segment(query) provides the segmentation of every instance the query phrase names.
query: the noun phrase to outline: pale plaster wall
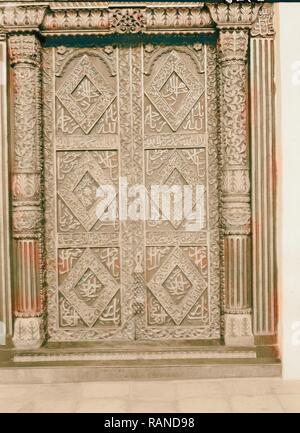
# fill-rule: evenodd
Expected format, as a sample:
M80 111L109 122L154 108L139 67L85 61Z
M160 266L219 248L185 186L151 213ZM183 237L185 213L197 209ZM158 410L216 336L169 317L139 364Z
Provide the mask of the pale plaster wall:
M284 378L300 378L300 3L281 3L276 5L277 12L276 16L277 22L276 62L277 112L276 126L277 130L278 166L278 211L279 255L278 260L280 300L280 336Z

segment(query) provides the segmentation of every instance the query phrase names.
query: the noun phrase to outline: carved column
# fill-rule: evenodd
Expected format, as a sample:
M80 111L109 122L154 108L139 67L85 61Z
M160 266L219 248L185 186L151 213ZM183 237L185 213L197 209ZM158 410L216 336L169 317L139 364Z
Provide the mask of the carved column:
M34 34L11 34L9 38L9 53L12 70L13 106L13 142L12 167L12 220L14 245L14 314L15 318L13 342L16 348L35 348L40 347L44 340L44 336L42 312L43 308L42 295L42 242L41 217L42 213L41 204L41 86L40 69L41 49L39 41Z
M248 104L247 97L247 70L246 61L248 42L248 32L244 30L233 30L221 29L219 41L220 79L220 105L223 172L222 191L222 223L224 231L225 287L225 343L231 345L235 344L242 345L253 344L251 309L250 252L250 217L251 213L250 202L249 157L247 119Z
M224 328L225 345L245 346L254 344L252 324L251 263L251 246L250 231L251 217L249 163L248 128L248 72L247 63L249 28L257 13L257 5L211 5L212 16L219 28L218 48L219 52L220 106L222 178L221 186L222 196L222 226L224 237Z

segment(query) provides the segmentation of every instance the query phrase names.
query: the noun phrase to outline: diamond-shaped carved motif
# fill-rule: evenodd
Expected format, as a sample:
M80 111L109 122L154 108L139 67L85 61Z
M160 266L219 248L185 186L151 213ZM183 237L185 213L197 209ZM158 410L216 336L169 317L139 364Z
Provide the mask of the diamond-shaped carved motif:
M89 327L92 327L119 289L119 283L113 277L108 270L91 251L90 249L86 249L75 265L71 270L60 288L60 291L68 301L75 309L80 316Z
M176 167L171 173L166 180L166 185L170 185L168 186L175 185L179 185L184 186L182 185L187 185L187 182L183 176Z
M178 326L183 320L197 301L203 292L207 288L207 284L195 266L179 247L175 247L168 257L165 260L149 282L148 287L160 303ZM179 293L181 295L173 297L175 293Z
M98 121L115 98L116 94L114 90L110 88L102 75L94 65L88 56L84 55L79 61L71 74L58 91L57 97L73 118L87 135Z
M92 305L99 296L101 290L103 285L92 271L89 268L86 272L76 285L74 289L78 296L88 305Z
M168 277L163 284L164 287L168 290L172 297L175 301L177 303L187 294L192 285L184 273L179 267L180 266L175 266L174 268Z
M86 75L72 93L72 97L73 96L75 100L81 108L85 112L90 110L93 104L99 103L99 99L101 96L100 92L97 89L89 79Z
M185 185L195 185L199 183L199 177L196 166L191 163L181 152L176 149L168 152L168 155L160 166L158 170L154 171L148 177L148 183L158 184L157 183L158 178L161 185L169 184L168 185L174 184Z
M177 186L194 185L198 184L198 175L196 170L177 150L173 150L170 154L168 158L164 162L159 172L155 172L152 178L149 175L149 184L156 184L158 179L160 179L160 185ZM180 228L184 222L183 218L179 219L180 220L174 218L175 213L174 204L174 200L170 200L170 218L164 214L163 209L159 209L162 214L176 230ZM193 208L195 204L195 200L193 200ZM154 202L152 206L157 206Z
M175 168L171 173L165 180L165 184L171 187L174 185L179 186L183 186L188 184L187 182L177 168ZM170 217L169 221L173 226L176 230L182 225L183 220L181 219L177 220L174 218L175 212L175 207L173 199L170 204L171 207L170 212Z
M178 75L177 73L173 72L161 89L160 92L163 97L171 107L175 107L176 110L184 100L186 95L189 91L188 87L185 84Z
M98 200L96 195L97 189L100 185L112 185L112 182L89 152L84 152L82 156L72 171L64 179L62 183L59 187L59 195L84 227L87 231L91 230L101 215L97 215L97 210Z
M95 201L96 197L97 189L99 186L92 176L87 172L83 177L74 190L74 192L81 202L86 208L90 208L93 204Z
M147 87L145 93L149 99L175 132L184 120L200 97L204 90L204 86L188 68L184 61L176 51L172 51L166 59L160 69L154 74Z

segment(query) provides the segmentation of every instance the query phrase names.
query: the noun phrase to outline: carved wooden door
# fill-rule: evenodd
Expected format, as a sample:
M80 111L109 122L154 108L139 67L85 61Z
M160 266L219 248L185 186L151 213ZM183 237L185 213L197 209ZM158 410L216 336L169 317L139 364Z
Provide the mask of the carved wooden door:
M46 263L48 307L48 332L51 341L84 341L110 339L120 340L215 339L220 337L220 314L218 194L216 61L214 48L199 44L188 46L164 46L147 44L132 48L107 46L95 48L77 48L57 47L44 49L43 61L44 101ZM108 221L102 220L97 213L97 191L100 185L113 185L119 198L120 179L126 179L128 189L136 185L145 185L148 191L152 185L204 185L205 221L201 230L192 231L186 230L186 222L172 219L154 221L125 218Z

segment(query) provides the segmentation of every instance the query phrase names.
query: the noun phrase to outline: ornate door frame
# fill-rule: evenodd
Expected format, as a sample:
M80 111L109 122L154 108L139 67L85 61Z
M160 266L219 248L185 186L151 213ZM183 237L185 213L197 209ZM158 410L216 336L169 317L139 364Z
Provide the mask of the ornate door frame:
M43 213L43 136L51 131L42 131L41 41L58 36L66 37L96 35L116 35L120 38L165 34L190 34L218 38L219 77L220 135L219 151L221 164L221 223L222 245L221 287L223 299L221 309L224 325L225 344L244 346L262 342L273 341L276 334L276 293L274 209L274 129L273 44L272 7L267 4L263 5L241 3L235 4L185 3L180 5L169 2L157 5L150 2L146 5L114 6L114 2L104 3L61 3L53 1L21 4L7 2L2 6L0 1L0 29L2 45L8 47L9 79L13 89L10 100L10 112L11 198L12 236L13 296L10 296L9 284L1 287L1 299L6 299L0 316L7 324L8 336L11 330L10 303L13 305L14 334L13 341L16 348L37 348L45 341L45 267ZM1 274L9 275L9 263L2 262ZM249 124L251 131L251 142L249 142ZM8 228L8 217L4 221Z

